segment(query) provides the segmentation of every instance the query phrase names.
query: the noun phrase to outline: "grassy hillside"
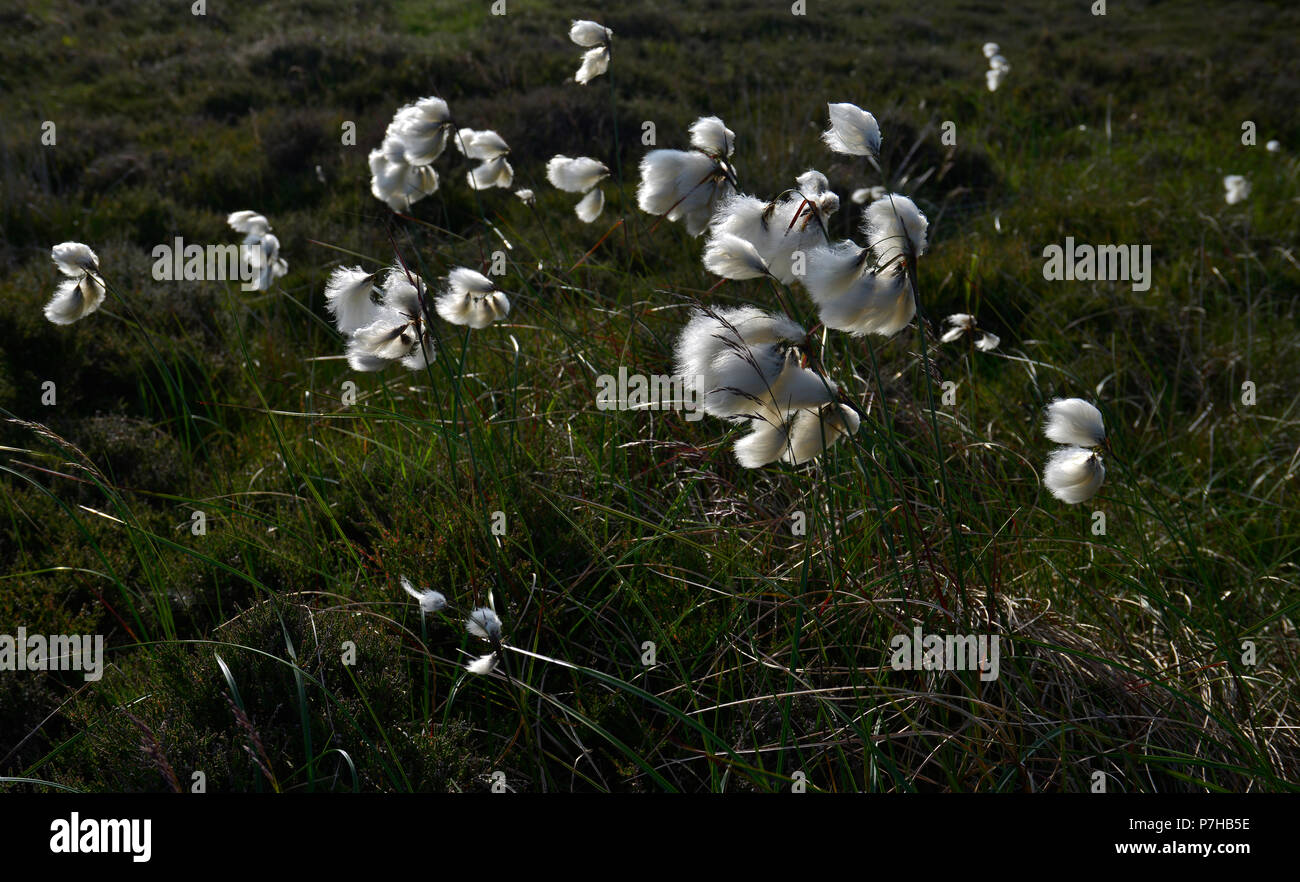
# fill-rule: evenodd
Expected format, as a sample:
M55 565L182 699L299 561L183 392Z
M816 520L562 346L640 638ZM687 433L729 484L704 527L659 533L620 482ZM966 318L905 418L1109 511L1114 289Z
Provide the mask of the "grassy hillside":
M98 683L74 674L0 673L0 775L80 790L173 790L202 770L211 790L487 790L498 771L513 790L787 790L800 772L811 790L1082 791L1102 772L1108 791L1295 790L1300 780L1297 709L1300 412L1299 57L1300 9L1284 3L1113 2L1103 18L1082 2L809 2L805 17L783 2L565 4L514 0L496 17L487 2L209 2L201 18L175 2L42 2L0 10L0 182L0 593L0 633L103 633L109 666ZM689 122L716 113L735 131L743 190L773 198L809 167L825 172L843 201L831 232L850 236L861 212L847 197L881 176L822 145L827 101L854 101L879 117L887 169L930 218L930 248L917 267L923 322L889 339L827 335L822 360L867 415L858 434L810 466L741 469L726 424L672 412L604 412L594 406L598 374L671 372L673 340L693 303L788 305L807 329L817 322L809 297L757 282L717 282L700 264L701 241L635 207L644 122L654 122L658 147L686 147ZM477 332L440 324L438 358L428 371L351 372L323 302L325 278L340 264L379 269L399 257L432 282L456 265L483 269L497 250L508 259L509 320ZM499 131L534 209L504 190L468 190L463 158L448 150L439 191L400 217L370 195L367 159L397 107L430 93L447 99L460 125ZM237 283L154 281L152 249L162 242L235 243L225 216L245 208L271 218L290 271L266 293L243 293ZM1066 507L1042 487L1042 406L1057 396L1095 400L1112 436L1105 486L1091 503ZM1151 245L1152 283L1045 281L1043 247L1065 241ZM1000 674L891 670L890 639L922 631L1000 636ZM112 291L102 310L69 327L50 325L40 311L59 281L48 249L70 238L94 247ZM595 156L615 169L598 222L583 225L543 172L554 153ZM463 666L483 649L462 625L470 608L491 602L512 647L504 674L473 678ZM571 82L582 52L565 38L570 18L596 18L615 30L611 71L584 87ZM1003 342L992 354L937 341L941 318L971 312ZM1013 69L997 93L985 89L983 42L997 40ZM452 608L423 620L400 577L444 592ZM1225 174L1251 181L1246 202L1224 204ZM1256 124L1258 145L1242 145L1244 120Z

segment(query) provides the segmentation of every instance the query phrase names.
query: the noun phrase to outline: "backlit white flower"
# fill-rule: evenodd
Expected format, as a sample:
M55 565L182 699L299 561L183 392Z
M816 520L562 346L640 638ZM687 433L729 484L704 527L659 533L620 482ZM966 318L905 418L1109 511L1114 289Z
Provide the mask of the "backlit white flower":
M989 59L990 69L997 70L1007 73L1011 71L1011 66L1005 57L997 53Z
M1000 48L998 44L993 42L986 42L983 46L982 50L985 57L990 59L1000 53Z
M379 301L366 308L364 300L371 300L370 291L364 291L356 267L340 277L336 271L335 278L347 288L341 288L333 301L339 305L335 316L346 315L348 325L358 324L349 334L345 351L350 366L355 370L369 372L381 370L390 365L400 363L412 370L422 368L434 359L435 347L427 321L423 301L427 296L427 287L422 279L411 276L399 265L390 268L384 280ZM350 299L340 300L346 294Z
M720 275L726 275L713 268L707 261L711 251L735 252L736 248L717 245L727 236L737 237L751 244L766 268L766 272L785 284L791 284L805 272L808 252L826 241L826 222L838 207L838 198L830 190L823 174L811 170L798 177L799 189L785 194L770 204L748 195L733 195L722 202L713 217L709 242L706 246L706 267ZM744 278L753 276L727 275L728 278Z
M891 268L897 263L904 263L925 253L927 245L928 220L911 199L899 194L886 194L869 205L865 211L862 229L867 238L868 247L872 249L878 267L885 269Z
M727 163L696 150L688 151L659 149L647 153L640 164L641 181L638 187L637 198L639 207L648 214L665 216L669 221L684 220L688 233L695 237L705 230L718 203L734 192L734 174Z
M416 590L406 576L401 576L400 582L405 592L417 601L423 614L431 614L441 610L447 606L446 597L441 593L432 589Z
M1225 190L1225 201L1230 205L1242 202L1250 195L1251 189L1249 182L1242 175L1229 175L1224 177L1223 182Z
M614 31L594 21L588 20L572 20L569 35L570 40L578 46L590 48L610 42Z
M452 125L450 109L443 99L435 97L426 97L404 106L397 111L386 132L386 138L401 144L404 162L412 166L425 166L436 160L445 149Z
M102 305L106 292L105 284L96 272L84 271L76 278L66 278L57 286L55 294L43 309L45 317L54 324L65 325L71 324L94 312ZM64 264L60 263L59 269L67 274ZM56 264L61 261L56 256ZM97 258L93 263L97 268ZM77 264L68 264L74 268ZM63 243L69 245L79 243Z
M585 223L593 223L603 211L605 201L603 191L597 188L592 190L581 200L575 206L575 212L580 220Z
M609 169L602 163L590 157L572 157L557 155L547 163L547 179L557 188L565 191L588 194L575 207L576 214L585 223L594 222L603 210L604 204L603 192L596 188L603 179L609 176Z
M856 434L860 425L860 417L854 409L844 404L831 403L814 410L802 410L795 415L790 429L788 447L782 453L782 460L793 465L803 464L819 456L842 438Z
M487 130L477 131L470 128L461 128L455 135L453 139L458 150L469 159L479 161L491 160L509 154L509 147L501 136L493 130Z
M974 345L978 349L982 351L990 351L997 348L1000 343L1000 338L993 334L978 328L975 317L968 314L959 313L950 315L946 318L945 323L949 326L941 336L941 342L948 343L953 342L968 334L972 336Z
M848 155L875 157L879 155L881 144L881 134L878 123L872 114L851 103L829 103L828 107L829 113L829 128L823 135L823 140L832 151Z
M1081 447L1095 447L1104 443L1106 436L1102 415L1096 407L1082 398L1055 399L1047 406L1043 430L1048 439L1057 443Z
M522 188L515 191L515 195L526 205L535 205L535 193L530 189Z
M759 278L770 274L766 262L752 243L733 234L722 232L716 232L710 236L703 253L703 263L707 270L724 278L736 280Z
M884 186L874 186L869 188L861 188L854 191L850 199L856 204L862 205L880 198L888 192Z
M494 643L499 643L502 635L502 623L495 611L489 607L481 607L474 610L470 615L466 624L469 634Z
M379 307L373 298L375 273L367 273L358 266L336 268L327 282L325 290L326 308L334 316L337 328L341 333L350 334L362 327L370 324L378 318Z
M255 277L252 281L252 290L263 291L269 290L271 284L274 280L287 274L287 262L279 256L280 242L274 234L267 233L258 240L243 246L248 263L252 267Z
M715 159L727 159L734 153L735 133L726 127L722 120L714 115L696 119L689 128L692 146Z
M607 73L611 54L608 44L587 50L583 55L582 63L574 76L574 81L585 86L593 79Z
M588 157L569 157L562 154L553 157L548 161L546 170L547 178L553 186L566 192L579 193L587 193L603 179L609 176L610 172L607 166L595 159Z
M679 335L675 347L676 374L692 385L698 378L697 393L702 395L714 386L710 374L714 360L724 350L739 350L742 346L780 343L791 344L800 342L806 334L805 330L796 322L783 315L770 313L753 306L742 306L708 310L696 309Z
M266 217L256 212L249 210L242 210L228 214L227 223L235 232L246 234L245 243L251 244L259 240L272 229Z
M995 92L1000 86L1005 79L1007 74L1005 70L991 68L985 72L988 91Z
M1044 468L1044 483L1053 496L1068 504L1078 504L1092 498L1099 490L1104 480L1105 470L1100 454L1080 447L1069 446L1056 449L1050 454Z
M498 290L490 279L471 269L459 267L449 272L447 289L436 299L436 312L444 319L454 324L480 329L506 317L511 309L508 296Z
M496 187L507 189L513 185L514 175L513 169L506 157L502 155L486 160L467 173L466 178L471 189L480 190Z
M759 418L749 420L750 431L736 442L733 449L737 462L745 468L754 469L761 468L780 459L789 446L790 421L784 420L773 422Z
M479 657L465 666L469 673L477 675L486 675L492 672L497 667L498 661L497 653L493 652Z

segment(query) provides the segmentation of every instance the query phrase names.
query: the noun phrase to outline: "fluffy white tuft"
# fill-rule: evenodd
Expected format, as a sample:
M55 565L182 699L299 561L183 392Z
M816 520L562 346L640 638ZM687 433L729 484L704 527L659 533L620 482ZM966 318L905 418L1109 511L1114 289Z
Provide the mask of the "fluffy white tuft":
M900 260L919 256L925 253L927 245L928 220L911 199L899 194L886 194L869 205L865 211L862 228L879 267L893 270L898 267Z
M69 325L94 312L102 305L106 291L104 284L97 276L87 272L78 279L69 278L62 281L58 286L54 295L44 308L44 315L52 324Z
M851 103L829 103L828 107L829 113L829 128L823 135L823 140L832 151L842 154L860 156L878 156L882 139L878 123L872 114Z
M610 52L608 46L600 46L588 50L584 53L582 62L574 77L574 81L580 84L585 85L593 79L606 73L610 62Z
M1095 406L1080 398L1055 399L1047 406L1043 430L1046 437L1053 442L1081 447L1094 447L1103 443L1106 436L1102 415Z
M736 442L734 446L734 453L738 463L745 468L754 469L761 468L781 458L789 443L789 423L783 421L774 423L763 419L751 419L749 423L751 431Z
M819 456L842 438L856 434L860 425L860 416L848 405L831 403L823 406L816 411L804 410L795 415L790 431L788 449L781 455L784 461L793 465L803 464Z
M374 274L367 273L358 266L337 268L330 276L325 289L326 308L334 316L337 328L341 333L349 334L374 321L378 317L379 307L372 300Z
M600 189L593 189L575 205L575 212L580 220L585 223L593 223L603 211L605 201L603 193Z
M465 666L469 673L477 675L486 675L491 673L496 668L498 663L497 654L494 652L479 657Z
M83 274L94 272L98 272L99 265L98 257L90 247L82 243L69 241L55 245L51 250L51 258L61 273L70 278L80 279Z
M601 180L610 174L609 168L597 160L589 157L569 157L561 154L553 157L548 161L546 169L547 179L552 185L561 190L574 193L586 193L596 186Z
M501 636L502 624L497 614L489 607L481 607L474 610L470 615L467 621L467 629L471 635L494 642L500 642Z
M703 263L706 269L714 274L728 279L739 280L759 278L769 275L768 265L752 242L730 233L715 231L708 240L703 255Z
M734 153L735 133L726 127L722 120L715 116L697 118L689 128L692 146L714 158L726 159Z
M1223 182L1225 190L1225 201L1230 205L1240 203L1249 197L1252 188L1246 178L1240 175L1229 175L1224 177Z
M613 35L613 31L594 21L588 20L572 20L568 38L575 44L582 47L595 47L609 42Z
M1100 455L1080 447L1062 447L1052 452L1047 459L1044 469L1044 483L1053 496L1068 504L1078 504L1092 498L1099 490L1105 478L1105 469Z
M402 586L406 593L418 601L422 612L427 614L436 612L448 606L444 595L437 591L430 589L419 590L415 589L406 577L402 576L400 580Z

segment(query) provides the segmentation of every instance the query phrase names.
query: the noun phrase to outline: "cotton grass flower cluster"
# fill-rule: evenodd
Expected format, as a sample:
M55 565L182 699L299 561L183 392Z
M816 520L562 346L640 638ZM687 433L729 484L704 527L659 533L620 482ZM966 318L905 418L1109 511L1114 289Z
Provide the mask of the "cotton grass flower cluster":
M256 274L253 280L253 290L267 291L274 280L287 274L287 262L279 256L280 244L278 239L271 231L271 227L266 217L252 210L242 210L231 213L226 220L231 229L245 236L241 245L241 260Z
M397 363L411 370L420 370L435 359L436 349L426 313L427 287L423 280L410 274L399 264L388 269L381 287L377 289L374 283L377 274L368 274L358 267L336 269L327 282L325 295L327 308L334 317L339 330L347 339L345 352L350 366L359 372L375 372Z
M599 188L600 182L610 174L609 168L597 160L589 157L573 158L560 154L548 161L546 172L548 181L557 188L565 192L586 194L575 206L575 212L583 223L593 223L604 209L604 194Z
M1097 449L1107 442L1101 413L1095 406L1079 398L1055 399L1047 406L1043 432L1048 439L1062 445L1049 455L1044 468L1044 483L1053 496L1068 504L1077 504L1089 500L1098 492L1105 478L1105 467L1100 453Z
M809 252L803 285L818 307L820 320L826 327L859 336L871 333L890 337L909 324L915 314L916 304L910 280L917 258L926 251L928 220L911 199L900 194L886 194L869 205L865 211L861 229L869 243L864 248L849 240L818 246Z
M466 664L466 671L476 675L488 675L500 665L504 657L503 626L500 617L489 605L473 609L465 621L465 626L469 634L488 643L491 651ZM407 577L401 576L400 581L401 587L419 606L422 618L449 609L449 604L444 594L432 589L416 589Z
M471 269L460 267L452 269L448 277L447 286L437 299L436 308L438 315L452 324L481 329L507 316L511 306L508 296L497 289L489 278Z
M997 43L989 42L983 45L983 53L989 63L989 68L986 72L986 84L989 91L996 92L1012 68L1006 58L1000 54L1000 48Z
M395 211L409 210L411 205L436 191L439 185L439 178L432 165L444 152L452 127L451 114L446 101L436 97L426 97L406 105L398 110L387 128L381 146L370 153L368 159L372 176L371 193Z
M454 137L457 149L468 159L479 162L478 166L467 173L467 181L472 190L481 190L496 187L508 189L513 185L514 173L513 168L506 158L509 153L509 147L501 136L492 130L477 131L469 128L461 128Z
M948 316L944 321L948 326L940 339L944 343L954 342L965 336L971 337L975 348L981 351L991 351L997 348L1000 343L1000 338L996 335L978 328L976 319L973 315L962 313L957 313Z
M1223 182L1225 190L1225 200L1228 205L1234 205L1246 200L1250 196L1251 186L1247 179L1240 175L1229 175L1224 177Z
M729 197L720 205L712 221L702 260L707 270L724 278L739 280L769 275L784 284L793 284L800 272L795 255L806 255L811 249L828 241L827 222L839 206L839 199L830 189L826 176L811 169L796 178L797 187L768 203L752 196L736 194Z
M52 323L62 325L72 324L99 309L106 295L106 286L99 273L99 259L90 247L82 243L69 241L55 245L51 250L51 257L57 268L66 278L59 284L53 297L44 307L44 316Z
M581 65L573 79L578 83L584 85L596 77L606 73L610 62L613 31L596 22L588 20L573 20L569 33L569 39L575 44L586 49Z
M697 237L706 229L718 204L738 190L737 175L729 160L734 152L735 135L717 116L698 118L690 127L692 150L656 149L642 158L637 198L639 207L647 213L666 217L670 221L684 220L688 233Z
M502 623L496 612L491 608L486 606L475 609L467 619L466 626L470 634L487 642L491 648L490 652L477 658L465 666L469 672L476 675L487 675L497 668L503 659L504 647L502 640Z
M856 412L838 402L839 391L834 381L803 365L807 331L791 319L750 306L716 309L696 309L680 334L675 347L676 372L695 394L707 414L747 426L750 431L735 444L736 459L745 468L759 468L779 459L796 466L814 458L842 437L856 433L860 423Z

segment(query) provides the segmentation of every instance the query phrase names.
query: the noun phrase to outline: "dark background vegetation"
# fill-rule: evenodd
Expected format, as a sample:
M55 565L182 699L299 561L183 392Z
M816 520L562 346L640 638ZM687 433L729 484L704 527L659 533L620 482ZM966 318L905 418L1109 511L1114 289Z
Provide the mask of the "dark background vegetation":
M210 2L203 18L178 2L5 2L0 8L0 408L12 417L0 435L0 633L105 633L110 667L98 685L77 676L0 674L0 774L83 790L168 790L202 769L214 790L485 789L495 769L517 790L782 789L802 769L813 789L1084 790L1102 770L1112 790L1294 789L1300 762L1296 742L1297 390L1299 10L1289 3L1112 2L1105 18L1078 2L809 2L805 18L782 2L564 4L511 0L502 18L485 2ZM873 414L860 435L813 468L746 472L732 463L725 426L665 414L594 411L595 373L666 372L686 301L713 286L684 231L639 214L633 199L643 120L655 121L659 146L684 146L691 119L717 113L738 133L736 161L747 191L774 196L809 166L825 171L845 204L833 231L850 234L852 190L880 179L819 143L827 101L854 101L880 117L887 163L931 219L931 248L919 272L925 314L971 311L1004 341L996 356L930 344L935 377L961 381L958 407L939 411L935 444L915 328L883 344L832 338L826 360ZM322 306L324 279L340 263L383 266L397 249L432 280L453 265L475 266L508 239L514 309L506 325L467 335L445 329L437 371L351 374ZM437 164L444 186L402 220L370 196L366 158L398 106L430 93L447 98L459 123L502 133L521 185L540 194L536 214L504 190L473 195L454 151ZM291 270L269 294L246 294L230 283L153 281L150 252L158 243L235 241L224 216L249 207L270 217ZM1039 486L1041 405L1059 394L1098 400L1117 446L1100 499L1078 510L1056 503ZM398 585L400 575L445 592L460 614L492 596L512 644L579 667L510 657L512 680L464 678L460 666L478 648L451 614L423 622ZM887 642L919 622L929 631L1003 634L1002 677L889 671ZM1043 281L1041 250L1064 239L1152 245L1154 286ZM67 239L90 243L117 295L75 327L54 327L40 314L57 281L48 248ZM547 157L593 155L618 168L603 218L588 228L543 178ZM616 31L611 75L580 88L568 19L591 17ZM997 40L1014 69L995 95L984 88L983 42ZM776 303L764 286L728 284L711 301ZM1246 204L1225 206L1221 177L1238 173L1254 186ZM789 535L794 510L810 512L809 537ZM1108 536L1088 533L1093 508L1108 512ZM621 216L627 220L578 268L573 266ZM942 121L957 123L957 149L939 143ZM1259 147L1241 145L1242 120L1258 125ZM1259 665L1240 664L1241 641L1258 644ZM57 123L57 146L40 146L42 121ZM344 380L358 384L359 405L340 405ZM57 406L39 404L43 381L57 382ZM207 536L190 534L193 510L208 515ZM337 662L346 640L359 650L354 668ZM1257 384L1258 405L1241 405L1243 381ZM344 121L356 122L357 146L339 143ZM495 510L508 514L503 538L488 529ZM646 640L657 643L657 667L640 662Z

